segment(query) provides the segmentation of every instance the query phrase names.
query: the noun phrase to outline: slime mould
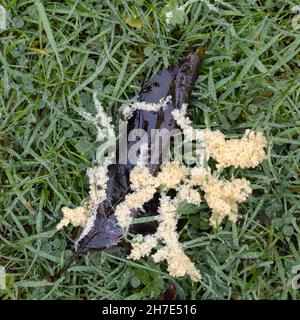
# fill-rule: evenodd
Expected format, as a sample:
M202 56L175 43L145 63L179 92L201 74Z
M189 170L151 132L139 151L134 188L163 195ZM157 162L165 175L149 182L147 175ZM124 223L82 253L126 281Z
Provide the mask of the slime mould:
M171 96L171 99L165 107L157 112L139 109L135 109L128 120L127 129L127 134L133 129L144 129L148 136L148 150L151 151L151 129L166 129L170 131L177 127L176 123L172 115L173 109L180 109L183 104L188 102L192 90L199 73L199 68L203 59L207 46L204 46L189 54L167 69L162 70L149 81L144 83L138 95L137 101L149 103L158 103L161 99ZM117 244L123 238L123 230L118 224L114 212L117 205L124 200L125 195L131 192L129 176L134 165L128 162L127 164L116 163L108 166L108 180L106 192L106 200L99 204L97 208L96 218L88 233L80 237L76 247L76 252L69 262L68 266L80 253L84 253L92 249L102 249L109 248ZM156 215L159 204L159 196L156 194L152 200L144 205L142 216ZM155 222L133 225L129 231L146 234L154 232L157 226ZM161 149L158 164L151 164L149 160L146 164L153 175L157 174L159 170L163 153ZM137 141L128 141L128 135L125 137L127 145L127 151ZM117 149L117 161L119 157L119 152Z

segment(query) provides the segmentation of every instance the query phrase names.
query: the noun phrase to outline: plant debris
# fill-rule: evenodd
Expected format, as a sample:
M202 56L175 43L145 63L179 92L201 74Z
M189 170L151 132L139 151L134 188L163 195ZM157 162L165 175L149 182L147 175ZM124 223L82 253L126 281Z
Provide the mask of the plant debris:
M221 180L220 175L223 169L228 167L243 168L252 168L257 166L266 158L265 149L267 141L261 132L256 133L248 129L242 138L226 140L223 133L207 129L201 130L193 128L192 122L186 115L187 103L198 74L199 69L206 47L191 53L170 68L161 71L150 81L144 84L135 103L123 109L123 114L127 122L126 140L125 147L127 157L132 150L139 151L135 164L127 158L125 164L121 160L122 147L108 155L100 166L88 169L88 175L90 183L90 199L81 207L74 209L63 208L65 217L58 225L58 229L70 222L76 225L84 224L84 228L76 244L76 252L69 263L79 254L94 249L105 249L116 245L128 231L136 234L132 241L132 249L128 258L137 260L150 255L156 263L166 260L169 274L175 277L188 275L195 282L201 279L200 273L184 251L177 230L177 208L185 202L198 206L202 200L199 192L204 192L204 198L212 211L210 222L213 226L219 225L226 217L233 222L237 220L238 203L246 201L252 191L249 180L241 179ZM180 129L178 134L184 136L184 141L196 144L195 161L191 168L183 161L164 159L170 148L170 137L176 128ZM102 141L107 135L109 139L116 139L111 119L105 115L103 107L94 94L97 111L96 120L85 112L84 116L94 123L98 129L98 139ZM143 230L132 224L134 217L156 216L155 222L143 224ZM209 158L215 159L217 170L213 172L208 163ZM144 135L137 135L134 139L130 136L135 130L142 131ZM98 122L108 131L106 135L101 132ZM85 218L88 211L89 217Z
M188 102L192 89L197 78L206 48L206 46L190 53L171 67L162 70L149 81L144 83L138 96L137 103L133 105L128 118L128 132L134 129L142 129L146 130L148 137L151 138L151 129L166 129L170 131L178 126L173 117L172 112L179 109ZM125 164L117 163L107 164L107 183L105 186L106 194L106 198L96 205L91 205L91 214L80 237L76 243L76 252L64 268L57 275L61 274L80 253L84 253L92 249L102 249L109 248L116 245L123 237L124 231L118 222L115 213L117 205L123 201L127 195L132 195L132 190L130 184L130 173L134 169L134 165L130 163ZM143 208L143 215L153 215L157 214L159 203L158 198L151 195L150 201L145 201ZM159 173L161 161L153 166L148 159L146 165L149 169L149 173L155 176ZM143 228L152 230L156 228L157 224L151 226L151 222L146 225L141 225L134 231L138 232ZM151 105L152 109L155 103L162 106L156 110L144 108L145 104ZM129 142L127 136L127 149L129 150L135 142ZM159 160L162 160L164 150L160 151ZM109 121L105 121L106 126L109 126ZM101 109L98 102L98 110ZM83 115L88 118L88 114ZM150 144L147 148L151 148ZM61 227L62 223L58 225Z

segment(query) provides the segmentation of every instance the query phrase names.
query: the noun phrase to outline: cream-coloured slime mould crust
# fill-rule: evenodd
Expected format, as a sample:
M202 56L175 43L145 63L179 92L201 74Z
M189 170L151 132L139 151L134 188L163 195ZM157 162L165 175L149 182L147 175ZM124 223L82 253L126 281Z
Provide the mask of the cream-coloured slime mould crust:
M250 182L246 179L232 179L227 181L219 177L223 168L232 167L245 169L257 167L266 157L265 149L267 145L267 140L261 132L255 132L247 129L241 139L226 139L223 133L218 130L214 131L207 129L201 130L193 128L192 122L186 115L187 105L180 110L174 110L172 114L178 125L187 139L193 141L196 136L202 140L201 149L197 150L201 157L202 161L192 168L176 162L168 162L163 164L159 173L155 176L150 173L149 168L144 164L148 145L142 146L138 162L130 174L130 180L132 193L127 194L115 209L115 215L120 226L126 233L133 220L132 212L143 208L143 205L152 199L155 193L160 192L158 215L159 226L154 234L148 235L136 235L132 242L132 247L129 259L137 260L150 255L156 263L166 260L168 267L168 271L171 276L176 277L188 275L194 281L198 281L202 278L194 264L184 252L176 229L178 216L176 211L179 205L184 202L199 206L204 199L212 211L210 222L212 226L218 226L226 216L231 222L236 222L238 215L238 203L245 202L251 193ZM111 162L111 158L106 158L103 165L88 169L87 174L90 184L89 199L86 199L81 207L72 209L66 207L62 208L63 218L57 225L58 230L70 224L84 227L81 238L88 233L96 218L96 206L106 199L106 191L108 166ZM97 112L95 118L85 112L83 116L95 125L98 131L97 140L103 139L101 132L104 127L108 133L108 138L114 138L114 128L111 122L111 118L106 115L103 107L94 94L94 100ZM170 96L156 104L141 103L137 102L133 104L133 109L123 108L123 114L129 119L133 110L140 109L156 112L163 108L170 100ZM208 164L210 157L216 161L216 170L212 171ZM167 194L170 189L176 189L176 196L171 198ZM204 194L203 199L200 194Z

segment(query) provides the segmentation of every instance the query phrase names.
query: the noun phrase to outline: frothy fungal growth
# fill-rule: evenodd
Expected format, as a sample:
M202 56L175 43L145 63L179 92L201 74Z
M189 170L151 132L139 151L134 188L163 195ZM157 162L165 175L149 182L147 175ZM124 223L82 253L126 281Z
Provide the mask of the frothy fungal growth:
M140 235L137 235L132 243L131 242L132 247L130 255L128 257L129 259L138 260L142 258L150 255L152 250L156 247L158 243L158 239L156 234L152 235L148 235L144 236Z
M186 105L183 105L183 106L181 110L176 109L172 111L172 114L174 118L177 123L181 128L185 137L188 141L192 141L195 140L196 135L195 137L196 130L191 126L192 122L189 118L185 116L186 112Z
M132 172L130 178L132 184L131 186L133 190L140 190L125 197L125 201L118 206L116 210L116 215L120 225L124 228L128 228L132 221L131 214L132 209L141 209L144 203L151 200L157 188L160 186L166 189L174 188L178 187L178 196L172 199L163 194L160 200L159 217L159 225L156 234L144 237L137 237L136 241L133 245L131 253L129 257L135 260L139 259L144 256L148 256L160 241L166 246L160 249L152 256L155 262L166 260L168 264L168 271L173 277L188 275L196 282L201 278L199 273L193 264L183 251L181 245L178 240L178 235L176 231L177 222L176 209L179 203L183 201L183 197L189 198L191 203L200 204L200 194L195 190L193 190L191 185L186 185L179 187L180 183L186 180L187 174L187 167L174 163L168 163L162 169L157 177L153 177L146 167L135 167Z
M259 165L266 157L264 149L267 145L267 141L261 132L256 133L251 131L247 129L244 135L241 139L235 139L225 140L224 134L219 131L214 131L206 130L204 137L204 141L205 147L210 156L218 162L217 167L220 168L225 168L231 166L243 168L253 168Z
M95 223L97 214L97 205L92 205L90 210L89 211L89 216L85 225L84 226L82 233L81 232L80 236L75 243L75 249L77 252L78 245L81 240L86 236L93 227Z
M82 232L80 236L77 240L75 244L75 249L77 250L78 243L87 235L94 225L96 220L97 210L98 205L106 199L106 193L108 178L107 174L108 172L108 166L110 162L110 158L104 160L105 165L87 169L87 175L89 179L90 188L89 195L90 197L88 205L88 217L86 223Z
M108 116L107 116L101 103L97 98L97 94L98 93L94 92L93 97L94 104L97 112L95 119L100 124L100 128L98 128L97 137L99 141L103 140L106 136L107 133L107 140L114 139L116 139L115 135L114 126L113 124L112 126L112 118ZM105 129L106 129L106 133L103 133L103 130L101 130L101 127Z
M236 221L237 217L237 205L238 203L246 201L252 190L250 187L250 182L245 179L234 179L230 181L223 181L211 174L210 170L206 170L202 168L193 168L191 174L191 183L201 187L205 193L204 197L208 205L212 210L212 215L210 219L211 224L214 225L220 224L225 217L234 222Z
M150 255L151 251L156 247L159 242L163 242L164 247L158 249L156 253L151 256L155 262L166 260L168 264L168 271L172 276L176 277L188 275L195 281L199 281L201 278L200 274L193 263L190 260L183 251L182 247L178 239L179 236L176 230L177 224L176 209L179 203L177 198L172 199L164 194L161 195L160 202L160 206L159 211L160 217L159 221L160 223L156 233L152 235L147 236L141 241L133 243L131 253L129 257L134 260L140 259L141 257ZM142 240L138 238L137 240Z
M147 187L142 188L139 190L125 196L125 200L119 204L115 210L115 214L119 224L123 229L127 229L131 223L132 221L132 217L133 211L141 209L146 202L150 201L153 197L155 192L156 192L156 188L154 186L148 185L147 186Z
M158 103L150 103L137 101L130 105L123 108L123 114L125 118L126 119L130 119L133 114L134 111L137 110L143 110L148 111L157 112L160 110L165 108L170 101L171 103L171 96L168 96L165 98L160 99Z
M80 226L82 227L86 225L89 215L89 211L87 207L83 206L82 207L78 207L73 209L66 207L64 207L60 210L62 210L64 216L62 220L58 223L56 227L58 230L70 224L71 224L76 227Z
M213 177L207 180L209 181L203 185L203 189L205 192L205 199L208 205L212 210L212 215L210 221L212 225L220 224L225 217L227 216L231 221L236 222L237 217L238 203L246 201L252 190L250 187L250 182L245 179L234 179L231 181L227 181L225 182Z
M89 179L90 189L89 194L91 203L99 203L105 200L106 196L106 190L107 186L108 178L107 174L108 172L107 166L97 166L99 167L89 168L87 171L87 175Z
M116 207L115 212L119 225L124 229L128 229L128 228L132 222L132 213L142 209L144 204L152 199L158 187L167 188L167 189L174 188L183 180L186 178L187 168L176 163L167 163L162 169L157 177L152 176L147 167L143 166L137 166L131 171L130 176L131 188L134 192L126 195L125 200Z
M87 169L87 175L89 179L90 188L89 195L90 197L88 201L85 206L72 209L63 206L62 211L64 215L63 219L57 224L56 228L60 229L70 224L74 226L84 226L84 229L80 237L77 241L77 243L86 235L93 226L96 218L96 209L99 204L106 199L106 191L108 179L107 172L107 166L100 166Z
M196 153L198 165L202 167L205 163L205 161L208 161L208 155L205 150L204 145L204 134L205 130L201 130L193 128L192 126L192 122L186 115L187 104L183 104L181 109L180 110L176 109L172 111L172 114L178 126L182 129L184 136L185 140L190 142L196 140L197 142L197 148Z
M200 191L204 192L204 198L212 211L210 222L213 226L220 224L225 217L234 222L236 222L238 212L238 203L246 201L251 192L250 182L245 179L233 179L229 181L225 181L219 178L220 169L232 166L236 168L254 168L266 158L265 151L268 142L262 133L246 130L244 136L240 139L232 139L226 140L224 134L219 131L193 129L191 120L185 116L187 106L185 104L181 110L176 110L172 112L174 119L181 128L188 141L200 140L200 145L196 153L200 159L196 167L192 168L189 175L187 167L178 163L172 162L164 164L156 177L152 175L146 165L148 161L148 144L141 145L140 154L137 164L130 173L130 185L133 192L126 195L123 201L117 205L114 213L120 226L126 231L132 222L134 216L143 210L143 205L152 199L156 192L161 192L160 204L158 214L159 225L155 234L145 236L137 235L132 242L132 248L129 258L135 260L151 255L155 262L167 261L169 274L175 277L187 275L194 281L199 281L201 277L194 264L183 251L176 228L178 219L176 209L184 201L198 206L201 202ZM108 166L112 157L105 159L103 165L88 169L87 173L90 184L89 200L84 206L73 209L62 207L64 217L57 226L59 230L70 223L76 226L85 226L82 233L75 246L91 229L95 223L98 204L106 199L106 193ZM96 125L98 131L97 138L103 140L102 129L106 129L106 137L115 138L114 129L111 123L111 119L105 115L103 107L94 94L94 99L97 112L96 118L84 112L86 118ZM137 102L122 110L127 119L132 115L133 111L139 109L156 112L165 107L170 101L170 96L155 104ZM217 171L213 173L207 163L210 157L217 161ZM165 194L171 189L176 190L176 195L172 199Z
M76 226L85 226L85 227L80 237L77 241L77 243L85 236L92 227L96 218L96 208L98 204L105 200L106 196L106 191L108 178L107 173L107 167L111 162L114 155L110 155L104 159L103 165L87 169L87 175L89 179L90 189L89 194L90 198L86 205L86 206L73 209L65 207L61 209L65 217L56 225L57 229L60 229L70 223ZM97 130L97 141L101 141L105 137L109 140L116 140L114 127L111 123L112 119L108 116L107 116L101 103L98 101L96 92L94 92L93 99L97 113L95 117L84 111L80 111L81 115L95 126Z
M180 182L185 180L188 172L186 167L177 163L173 162L169 162L171 163L166 163L163 167L161 171L158 175L157 178L159 185L165 186L167 189L176 188L176 187Z
M260 133L256 133L246 130L244 138L225 141L224 135L218 131L200 130L195 129L191 126L192 122L189 118L185 116L187 106L183 106L182 110L174 110L172 113L177 123L182 129L186 139L192 141L199 137L203 143L198 151L201 159L199 166L192 169L190 180L187 176L187 167L174 163L166 163L157 177L152 177L145 167L132 171L131 180L133 190L150 190L154 194L154 189L160 186L165 193L170 188L178 190L175 199L168 198L163 192L160 200L159 217L160 223L156 233L145 237L137 236L132 244L132 250L129 258L136 260L151 255L152 250L161 242L166 245L151 256L155 262L166 260L168 264L168 271L173 277L189 275L193 281L198 281L201 277L194 265L183 251L176 231L177 220L176 209L180 203L184 201L198 206L201 201L200 193L193 187L199 187L205 193L204 197L208 205L212 210L212 215L209 222L214 226L222 222L225 217L234 222L237 218L238 203L246 201L251 192L250 182L245 179L234 179L230 181L219 180L211 171L209 167L204 167L204 160L208 160L210 156L218 161L218 168L226 167L230 165L237 167L250 167L257 166L265 157L266 138ZM120 224L127 229L133 220L128 209L125 216L121 214L117 218L121 220ZM229 153L232 157L227 156L226 146L229 146ZM119 206L127 207L124 203ZM140 203L138 208L143 208Z
M97 141L101 141L105 140L105 138L109 141L113 140L114 141L116 140L114 124L113 126L112 122L112 118L107 115L104 110L104 108L101 103L97 98L97 94L98 93L94 92L93 97L93 99L96 111L96 115L94 116L87 112L83 110L79 110L80 115L96 127L97 131Z
M167 163L157 177L151 176L147 168L135 167L131 176L132 187L137 190L133 199L137 200L136 195L140 192L145 196L149 191L154 196L155 190L158 186L165 187L160 200L159 215L159 225L156 234L144 237L137 237L132 245L132 250L129 258L136 260L146 256L150 255L152 250L161 242L166 245L151 256L155 262L166 260L168 264L168 271L173 277L189 275L193 281L198 281L201 277L195 266L186 255L183 251L181 245L178 240L178 235L176 231L177 222L176 209L181 202L186 201L195 205L199 205L201 201L200 195L198 191L192 188L198 185L205 193L205 198L213 213L210 221L213 226L219 223L227 216L230 220L235 221L237 212L237 203L245 201L251 192L250 182L245 179L237 179L225 182L218 179L211 174L209 170L199 167L192 169L192 176L190 180L187 176L187 168L176 163ZM117 218L120 224L124 228L128 228L132 221L131 214L131 209L141 209L145 202L145 198L140 197L141 203L138 202L134 204L127 199L119 205L116 211L118 211ZM172 188L176 188L177 192L176 198L172 199L163 193ZM129 205L133 204L134 208Z
M200 205L201 201L200 193L196 190L193 187L191 183L187 182L185 184L181 185L177 188L177 196L179 200L180 198L180 202L182 202L186 201L187 203L196 205Z

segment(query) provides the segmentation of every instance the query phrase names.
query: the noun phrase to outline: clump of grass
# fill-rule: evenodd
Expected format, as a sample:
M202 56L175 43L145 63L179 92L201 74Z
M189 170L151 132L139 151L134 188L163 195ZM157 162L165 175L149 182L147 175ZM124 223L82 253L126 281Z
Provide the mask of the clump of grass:
M300 41L298 31L292 28L292 1L258 1L254 2L228 1L217 4L217 11L211 11L203 1L194 2L187 10L187 16L178 27L168 26L162 13L168 1L78 1L74 2L6 1L2 2L7 12L7 31L0 31L0 193L0 265L7 267L7 288L0 291L1 299L81 299L104 298L145 299L158 297L169 284L175 284L179 298L262 299L300 299L299 291L292 288L293 266L300 264L299 247L300 236L299 185L300 141L299 85ZM268 159L256 169L235 171L236 177L245 177L252 182L254 192L249 201L240 207L241 218L237 224L225 223L222 228L214 230L208 225L209 211L204 202L200 209L189 207L178 208L185 218L181 231L181 241L203 276L201 284L194 284L187 278L173 279L167 273L164 265L155 265L151 259L134 262L126 259L126 245L80 257L57 283L50 283L46 280L72 253L74 239L78 236L79 230L70 227L64 232L57 232L55 226L60 219L62 206L77 206L88 191L85 171L94 158L96 131L77 113L78 107L93 111L92 92L95 88L115 121L121 105L133 99L143 81L164 66L168 66L188 48L200 45L209 38L211 43L188 110L189 116L198 127L218 128L231 137L239 137L246 127L263 130L269 140ZM230 169L226 173L229 177L234 174Z

